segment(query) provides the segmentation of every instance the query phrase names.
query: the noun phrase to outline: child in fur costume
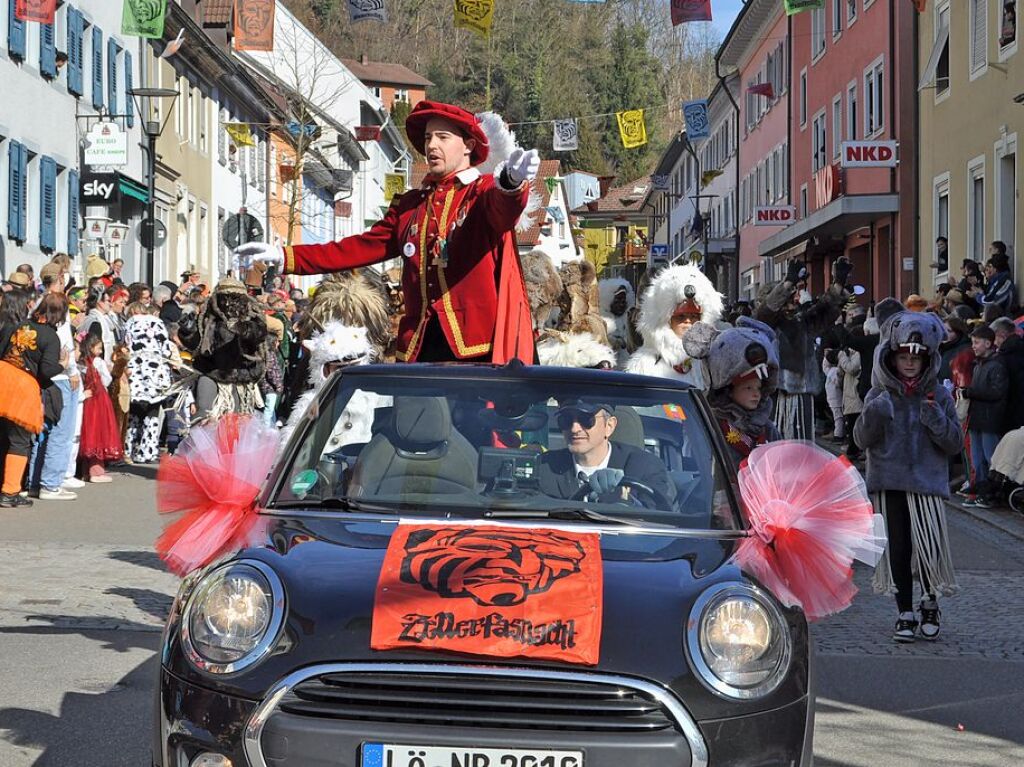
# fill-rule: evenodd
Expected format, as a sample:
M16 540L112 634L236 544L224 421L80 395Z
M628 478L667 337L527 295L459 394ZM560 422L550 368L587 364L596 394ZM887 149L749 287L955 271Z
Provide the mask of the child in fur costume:
M609 344L616 353L617 367L624 366L633 350L630 340L628 313L635 303L635 296L632 285L623 278L610 278L599 281L600 305L601 315L606 324Z
M746 317L739 317L736 327L717 334L710 346L708 357L711 385L709 399L713 412L731 450L734 461L738 465L759 445L782 439L772 419L773 402L772 398L778 379L778 358L774 346L774 332L764 324Z
M913 642L918 632L926 640L935 640L939 633L938 593L951 594L957 586L951 558L944 500L949 496L949 458L961 449L962 439L952 397L936 377L942 361L939 348L946 331L935 314L908 311L896 299L886 299L875 308L881 327L881 339L876 349L871 388L854 429L854 439L867 454L866 482L878 510L885 516L888 534L887 556L875 571L875 589L895 594L899 613L892 638L898 642ZM917 571L921 584L920 622L913 611L913 570Z
M626 372L681 380L701 389L707 389L709 378L699 357L705 357L714 327L721 317L724 307L723 298L710 281L696 266L687 264L667 268L656 277L644 293L640 307L638 327L643 338L643 345L630 357L625 366ZM702 326L691 330L698 321Z

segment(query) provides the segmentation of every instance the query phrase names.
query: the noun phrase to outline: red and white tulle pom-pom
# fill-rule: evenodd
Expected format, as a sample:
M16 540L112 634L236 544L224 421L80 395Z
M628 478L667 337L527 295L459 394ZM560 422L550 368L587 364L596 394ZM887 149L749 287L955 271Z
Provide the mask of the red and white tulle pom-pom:
M160 513L186 512L184 516L168 526L156 543L156 550L172 572L182 576L209 563L223 554L250 545L257 532L258 515L255 504L261 484L272 467L278 445L277 430L264 426L258 418L229 414L213 422L194 428L175 454L163 458L157 474L157 508Z
M875 566L884 552L886 541L880 515L875 515L861 475L845 457L837 457L809 442L781 441L754 448L737 477L752 535L741 543L734 558L744 571L755 577L785 605L801 607L810 621L847 609L857 591L853 583L852 561L856 559Z

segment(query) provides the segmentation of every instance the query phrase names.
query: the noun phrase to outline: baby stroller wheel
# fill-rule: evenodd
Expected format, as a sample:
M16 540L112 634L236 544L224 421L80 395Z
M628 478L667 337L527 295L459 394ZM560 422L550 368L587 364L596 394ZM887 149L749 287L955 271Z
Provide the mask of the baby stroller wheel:
M1024 514L1024 487L1017 487L1009 494L1009 504L1012 510L1020 514Z

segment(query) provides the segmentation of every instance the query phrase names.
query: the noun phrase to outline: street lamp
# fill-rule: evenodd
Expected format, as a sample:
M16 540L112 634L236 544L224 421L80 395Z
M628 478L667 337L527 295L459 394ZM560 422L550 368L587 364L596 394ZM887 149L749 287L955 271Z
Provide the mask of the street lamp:
M146 258L145 281L153 283L155 268L155 248L156 244L155 207L156 142L168 123L175 101L179 94L177 90L164 88L134 88L128 91L135 102L138 114L147 116L142 126L147 139L147 175L148 193L145 218L139 233L146 249ZM171 98L171 106L166 111L163 121L147 119L151 114L147 108L151 99L166 99Z

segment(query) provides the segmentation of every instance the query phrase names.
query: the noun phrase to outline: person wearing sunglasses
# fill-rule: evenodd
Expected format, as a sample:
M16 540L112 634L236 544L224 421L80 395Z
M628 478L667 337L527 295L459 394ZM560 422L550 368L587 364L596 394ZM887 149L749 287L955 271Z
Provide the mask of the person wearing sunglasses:
M556 422L565 439L566 449L548 451L542 456L538 472L538 483L541 491L550 497L571 499L585 488L600 496L613 492L625 478L645 485L672 502L675 496L674 487L663 464L656 456L639 448L614 441L613 437L618 421L610 404L574 400L562 405L555 413Z

